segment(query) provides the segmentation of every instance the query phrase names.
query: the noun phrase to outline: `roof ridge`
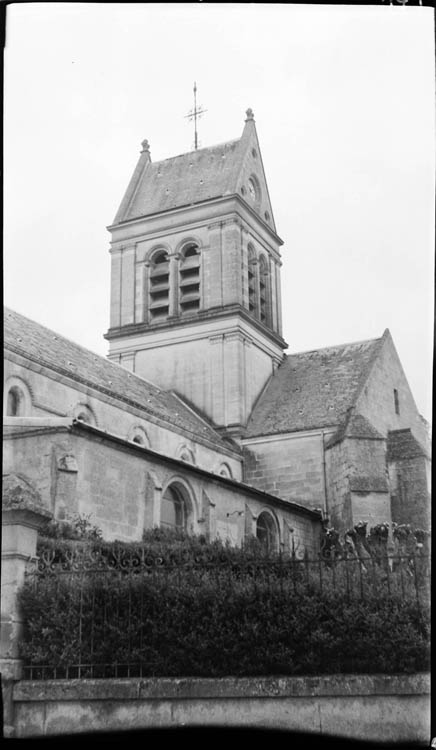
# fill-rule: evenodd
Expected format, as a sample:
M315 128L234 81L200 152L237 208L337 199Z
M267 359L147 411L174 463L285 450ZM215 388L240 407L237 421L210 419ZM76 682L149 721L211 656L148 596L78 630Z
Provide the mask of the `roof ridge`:
M383 335L378 339L374 340L374 349L371 353L369 360L363 369L352 400L352 405L356 406L358 400L369 377L376 360L387 337L387 335L390 335L388 329L385 329Z
M317 352L327 351L333 349L343 349L350 346L358 346L364 344L374 343L382 341L383 336L375 338L360 340L343 344L330 345L323 347L308 350L304 350L296 352L289 353L285 355L286 358L290 358L294 356L298 356L304 354L311 354Z
M186 152L185 152L151 162L149 163L153 166L163 163L163 162L173 160L181 157L199 153L221 147L227 145L239 142L242 138L236 138L228 141L224 141L219 143Z

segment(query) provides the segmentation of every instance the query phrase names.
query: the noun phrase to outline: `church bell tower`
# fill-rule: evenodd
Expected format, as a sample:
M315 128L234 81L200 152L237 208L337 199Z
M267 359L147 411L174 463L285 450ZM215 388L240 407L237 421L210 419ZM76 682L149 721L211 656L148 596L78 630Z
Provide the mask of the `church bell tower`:
M242 135L239 139L155 162L151 161L148 141L144 141L138 163L113 223L108 229L111 233L111 303L110 328L106 335L110 345L109 358L166 390L173 390L221 427L237 437L243 430L256 399L282 359L286 344L282 338L280 286L280 247L283 243L276 233L253 115L249 108Z

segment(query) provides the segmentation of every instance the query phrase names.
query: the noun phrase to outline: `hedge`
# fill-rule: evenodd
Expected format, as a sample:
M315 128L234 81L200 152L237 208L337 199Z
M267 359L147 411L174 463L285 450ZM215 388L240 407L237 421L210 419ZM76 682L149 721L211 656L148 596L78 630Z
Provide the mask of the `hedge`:
M29 581L22 590L20 598L26 625L21 655L27 663L56 666L79 664L140 664L142 676L310 675L342 672L367 673L394 673L424 671L429 666L429 608L408 595L404 598L399 591L388 593L379 587L382 571L366 582L364 600L356 591L350 595L343 586L333 585L330 571L321 590L311 581L295 586L295 581L274 577L230 576L216 567L209 571L175 571L161 575L123 575L119 573L73 576L69 574L43 576L35 584Z
M61 536L42 536L38 538L37 554L41 557L45 554L52 555L54 562L64 562L72 555L77 557L84 556L97 552L108 561L114 562L144 553L147 559L174 565L191 561L197 564L207 564L257 561L267 559L279 559L279 554L267 553L261 543L254 537L247 540L243 548L233 546L218 539L210 541L203 535L190 535L185 532L155 527L144 532L142 542L106 541L96 537L72 538Z

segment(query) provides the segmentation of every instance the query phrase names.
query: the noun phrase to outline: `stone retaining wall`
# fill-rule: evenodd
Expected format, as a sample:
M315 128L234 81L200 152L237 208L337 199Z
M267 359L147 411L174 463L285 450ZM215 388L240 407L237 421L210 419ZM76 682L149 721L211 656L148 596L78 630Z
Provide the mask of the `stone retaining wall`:
M119 732L125 730L209 726L277 729L383 742L430 742L430 678L428 674L409 675L337 675L320 677L204 678L170 678L22 681L16 683L13 690L15 737L97 732Z

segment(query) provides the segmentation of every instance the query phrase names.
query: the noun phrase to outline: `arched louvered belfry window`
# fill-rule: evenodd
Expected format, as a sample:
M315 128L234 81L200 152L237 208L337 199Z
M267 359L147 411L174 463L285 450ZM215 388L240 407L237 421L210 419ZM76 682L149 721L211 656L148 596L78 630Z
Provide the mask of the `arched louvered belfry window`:
M270 326L271 322L271 305L270 284L270 280L267 262L264 256L261 256L259 263L259 313L260 321L266 325Z
M150 320L154 321L167 318L169 311L169 260L167 252L163 249L155 252L151 259L149 277L149 308Z
M248 302L249 312L258 318L258 295L257 272L257 262L255 250L252 245L248 245Z
M188 242L182 249L179 264L179 299L180 311L182 314L195 312L200 309L200 253L198 245L193 242Z

